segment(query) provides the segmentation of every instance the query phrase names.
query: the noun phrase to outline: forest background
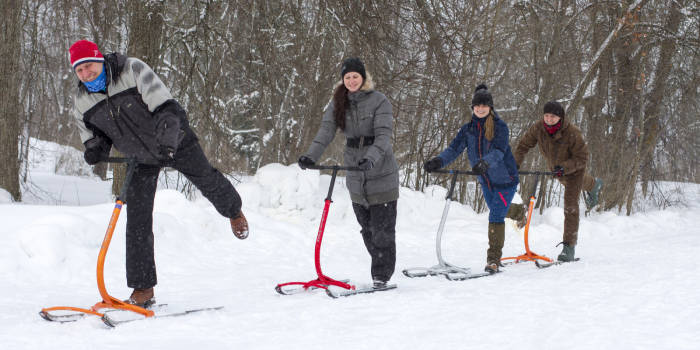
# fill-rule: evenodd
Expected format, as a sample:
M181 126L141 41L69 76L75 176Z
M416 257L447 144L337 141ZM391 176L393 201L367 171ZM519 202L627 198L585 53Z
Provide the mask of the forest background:
M78 82L68 62L68 47L79 38L96 42L104 54L116 51L142 59L154 69L185 109L210 161L225 174L251 174L266 163L294 163L313 140L334 85L340 80L340 62L349 56L361 57L380 91L391 100L395 119L394 150L401 169L401 185L418 190L435 183L446 184L447 178L425 174L421 164L443 150L471 115L471 97L477 84L486 82L494 97L496 111L509 125L513 147L529 125L541 119L543 104L553 99L565 104L567 117L583 131L591 156L588 171L606 182L598 209L632 213L635 201L653 201L661 208L672 204L657 184L662 181L700 183L700 69L700 3L696 0L550 1L480 0L337 1L333 0L174 0L2 0L0 89L0 188L6 188L17 202L27 184L28 155L32 139L41 139L83 149L71 111ZM472 178L464 177L458 183L456 198L479 212L486 209ZM540 208L560 204L558 182L546 180L537 199ZM343 137L338 136L320 163L341 163ZM532 149L521 168L547 170L536 149ZM470 169L466 157L460 157L451 168ZM176 181L176 187L186 193L193 190L185 181ZM521 189L527 197L532 178L523 178ZM105 178L106 167L97 165L93 171ZM113 182L118 186L123 169L116 169Z

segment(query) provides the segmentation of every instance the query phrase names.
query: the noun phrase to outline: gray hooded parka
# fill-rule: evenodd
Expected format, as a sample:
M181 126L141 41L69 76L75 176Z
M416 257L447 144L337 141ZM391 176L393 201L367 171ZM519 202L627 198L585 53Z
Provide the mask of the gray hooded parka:
M366 207L398 200L399 194L398 166L392 149L393 118L392 107L385 95L373 89L373 84L369 76L361 90L348 95L350 105L346 111L346 127L343 132L347 139L365 137L375 137L371 145L362 145L357 148L346 145L344 151L344 166L356 166L361 159L366 158L373 162L373 168L367 171L349 171L345 181L353 202ZM316 162L335 136L337 127L334 116L334 103L330 102L325 112L318 132L305 155Z

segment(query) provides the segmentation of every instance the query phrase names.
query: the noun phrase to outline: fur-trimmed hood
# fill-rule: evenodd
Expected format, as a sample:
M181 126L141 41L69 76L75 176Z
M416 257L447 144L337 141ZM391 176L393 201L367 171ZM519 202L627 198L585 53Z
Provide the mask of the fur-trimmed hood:
M360 91L369 91L374 90L375 85L373 81L372 76L369 72L366 72L366 79L362 86L361 85ZM343 84L343 80L341 78L341 80L337 82L334 86L332 90L334 92L339 86Z

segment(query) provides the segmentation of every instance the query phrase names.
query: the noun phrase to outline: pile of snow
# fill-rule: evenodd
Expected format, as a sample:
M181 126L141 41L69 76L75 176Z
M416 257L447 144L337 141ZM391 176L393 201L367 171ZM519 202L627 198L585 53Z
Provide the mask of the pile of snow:
M13 201L12 196L8 191L2 188L0 188L0 204L5 203L10 203Z

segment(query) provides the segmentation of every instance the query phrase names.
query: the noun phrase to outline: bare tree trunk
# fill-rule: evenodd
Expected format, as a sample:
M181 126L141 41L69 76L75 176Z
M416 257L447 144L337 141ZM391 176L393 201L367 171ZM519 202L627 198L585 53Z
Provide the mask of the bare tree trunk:
M162 51L163 27L164 24L162 16L164 5L164 1L134 0L129 0L126 7L129 12L129 32L127 53L129 56L139 58L147 64L156 72L160 62L160 55ZM126 164L113 164L113 173L112 194L116 196L120 195L126 175ZM120 152L115 152L116 156L121 156Z
M627 9L623 16L618 21L617 26L612 30L608 36L598 49L594 56L593 61L589 66L588 69L576 87L572 92L569 99L571 102L567 105L565 114L568 114L576 109L580 103L584 93L592 80L600 62L601 57L614 41L619 32L625 25L630 23L626 20L632 16L635 11L644 6L647 0L635 0Z
M653 170L652 165L653 154L659 133L659 116L662 104L660 103L666 90L667 82L667 78L672 67L672 59L676 51L676 45L674 40L664 40L661 45L660 52L660 56L656 63L656 68L654 73L655 79L648 95L644 99L646 104L643 116L642 131L643 132L640 152L642 156L640 160L642 180L642 189L644 196L646 196L648 183L651 179ZM669 11L669 17L667 21L666 27L669 32L674 33L678 30L680 23L680 5L677 1L672 1Z
M24 2L20 0L3 0L0 5L1 13L0 26L2 30L0 45L0 50L5 56L0 67L0 114L0 161L3 165L0 169L0 188L6 189L11 195L15 201L21 201L21 193L19 183L19 163L18 144L20 132L20 125L19 120L22 116L22 111L19 99L19 90L21 85L19 59L22 50L21 43L22 28L21 23L21 12Z

